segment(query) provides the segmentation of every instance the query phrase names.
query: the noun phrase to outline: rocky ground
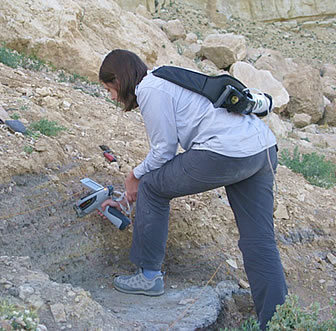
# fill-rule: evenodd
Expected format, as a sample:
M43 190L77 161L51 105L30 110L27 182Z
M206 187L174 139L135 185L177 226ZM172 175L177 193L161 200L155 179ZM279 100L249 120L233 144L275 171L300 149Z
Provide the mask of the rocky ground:
M280 51L285 57L304 60L305 62L316 65L327 63L336 63L335 53L336 47L335 24L335 19L326 17L324 21L316 21L313 19L305 21L295 20L269 23L251 22L238 17L222 18L222 24L215 24L209 21L205 15L204 11L189 5L185 5L183 1L175 1L175 5L167 6L155 16L164 20L179 19L183 21L186 31L196 33L200 39L204 39L209 33L217 32L222 33L231 33L243 35L246 39L250 47L257 48L267 48Z
M97 85L65 77L61 72L46 70L36 72L20 68L12 69L0 64L0 103L9 115L19 118L26 126L42 118L54 121L65 128L54 137L12 134L5 125L0 128L0 234L1 255L30 257L29 263L3 258L0 280L0 295L39 308L41 320L51 330L93 330L95 326L104 330L104 322L141 330L158 325L158 320L166 327L177 321L193 298L198 298L199 306L191 305L188 320L195 320L209 303L208 296L215 297L211 289L201 292L205 284L217 289L221 281L232 281L235 287L229 294L222 294L222 308L218 308L218 302L211 301L212 308L220 315L198 322L197 327L204 327L214 323L213 328L237 325L243 317L253 313L248 290L243 289L246 276L243 269L242 258L237 246L238 234L232 213L227 203L224 190L177 199L172 202L170 232L164 269L166 276L167 300L158 305L170 307L165 311L156 311L157 302L135 317L130 305L139 310L143 302L137 298L127 300L112 289L112 277L116 274L133 270L127 258L133 228L120 232L96 214L81 219L77 218L71 206L85 191L78 181L84 177L89 177L104 185L112 184L122 191L124 176L147 155L148 146L141 118L137 111L125 114L107 99L107 94ZM330 297L336 297L336 272L332 254L335 255L336 207L335 188L325 189L312 186L301 176L283 166L279 166L277 176L277 192L275 202L275 219L276 233L290 292L300 296L300 302L306 307L316 300L326 307ZM301 57L313 62L317 66L321 63L334 63L335 35L328 29L300 29L274 24L255 24L235 19L224 29L246 36L251 47L264 47L277 49L291 57ZM166 20L177 17L185 22L187 30L203 35L216 28L208 22L201 12L193 8L185 8L179 3L161 12L159 17ZM336 151L333 147L300 139L301 130L295 129L287 138L279 139L279 151L296 146L305 151L322 153L334 161ZM104 159L99 148L100 143L108 145L119 161L111 164ZM329 135L330 139L335 138L335 129L315 127L315 136ZM55 288L55 298L47 299L53 294L44 293L46 288ZM177 326L193 329L196 324L181 324ZM324 309L321 318L328 316L328 309ZM156 316L169 315L167 320Z

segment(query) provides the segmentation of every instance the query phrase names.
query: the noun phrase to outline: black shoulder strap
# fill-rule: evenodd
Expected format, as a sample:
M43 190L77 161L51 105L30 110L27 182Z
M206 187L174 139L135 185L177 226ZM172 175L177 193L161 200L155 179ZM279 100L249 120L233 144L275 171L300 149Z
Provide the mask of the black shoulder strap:
M200 73L186 69L172 66L162 66L151 73L158 77L162 78L187 89L202 95L208 98L214 105L218 107L227 106L228 104L224 103L223 104L224 100L220 101L222 95L227 86L233 87L241 92L247 87L234 77L225 74L217 76L210 76Z

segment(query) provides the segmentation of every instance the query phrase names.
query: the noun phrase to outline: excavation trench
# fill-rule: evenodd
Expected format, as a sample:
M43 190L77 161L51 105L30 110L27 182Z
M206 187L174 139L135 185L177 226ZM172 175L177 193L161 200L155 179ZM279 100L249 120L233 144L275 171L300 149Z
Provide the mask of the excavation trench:
M159 298L151 298L140 296L131 296L119 293L113 289L112 282L114 275L135 270L128 258L132 228L122 231L118 230L108 221L94 213L82 218L78 218L73 208L74 203L85 193L77 179L55 184L47 175L26 175L13 177L12 182L0 185L1 198L0 205L0 236L1 256L29 256L33 270L40 270L48 275L51 281L82 288L90 293L93 300L99 303L107 314L111 313L120 320L134 323L142 329L182 328L189 330L213 326L218 324L227 325L231 323L227 318L234 309L236 320L238 315L251 313L251 305L248 291L242 291L234 281L223 282L216 287L223 275L223 270L219 269L209 286L205 286L215 271L217 262L210 262L205 249L189 249L188 256L179 248L169 244L167 262L164 268L166 272L166 294ZM51 330L58 327L60 323L49 318L45 322ZM72 327L77 324L72 320ZM95 179L99 179L98 174Z

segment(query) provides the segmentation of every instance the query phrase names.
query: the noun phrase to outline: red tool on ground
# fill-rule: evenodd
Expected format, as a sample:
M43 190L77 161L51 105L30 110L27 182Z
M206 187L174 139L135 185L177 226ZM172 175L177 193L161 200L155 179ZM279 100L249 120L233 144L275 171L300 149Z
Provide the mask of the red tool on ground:
M103 150L103 154L106 159L111 162L115 162L117 161L115 156L112 153L112 152L108 146L104 145L99 145L99 147Z

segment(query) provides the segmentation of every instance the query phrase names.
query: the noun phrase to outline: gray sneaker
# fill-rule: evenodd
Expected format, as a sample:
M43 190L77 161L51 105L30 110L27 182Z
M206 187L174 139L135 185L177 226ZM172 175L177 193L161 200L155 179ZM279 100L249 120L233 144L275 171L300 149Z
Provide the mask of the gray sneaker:
M164 294L164 286L163 275L159 275L155 276L152 280L149 280L144 276L141 268L140 267L136 274L128 276L119 276L114 279L114 285L115 289L121 292L132 294L141 294L149 296L158 296Z

